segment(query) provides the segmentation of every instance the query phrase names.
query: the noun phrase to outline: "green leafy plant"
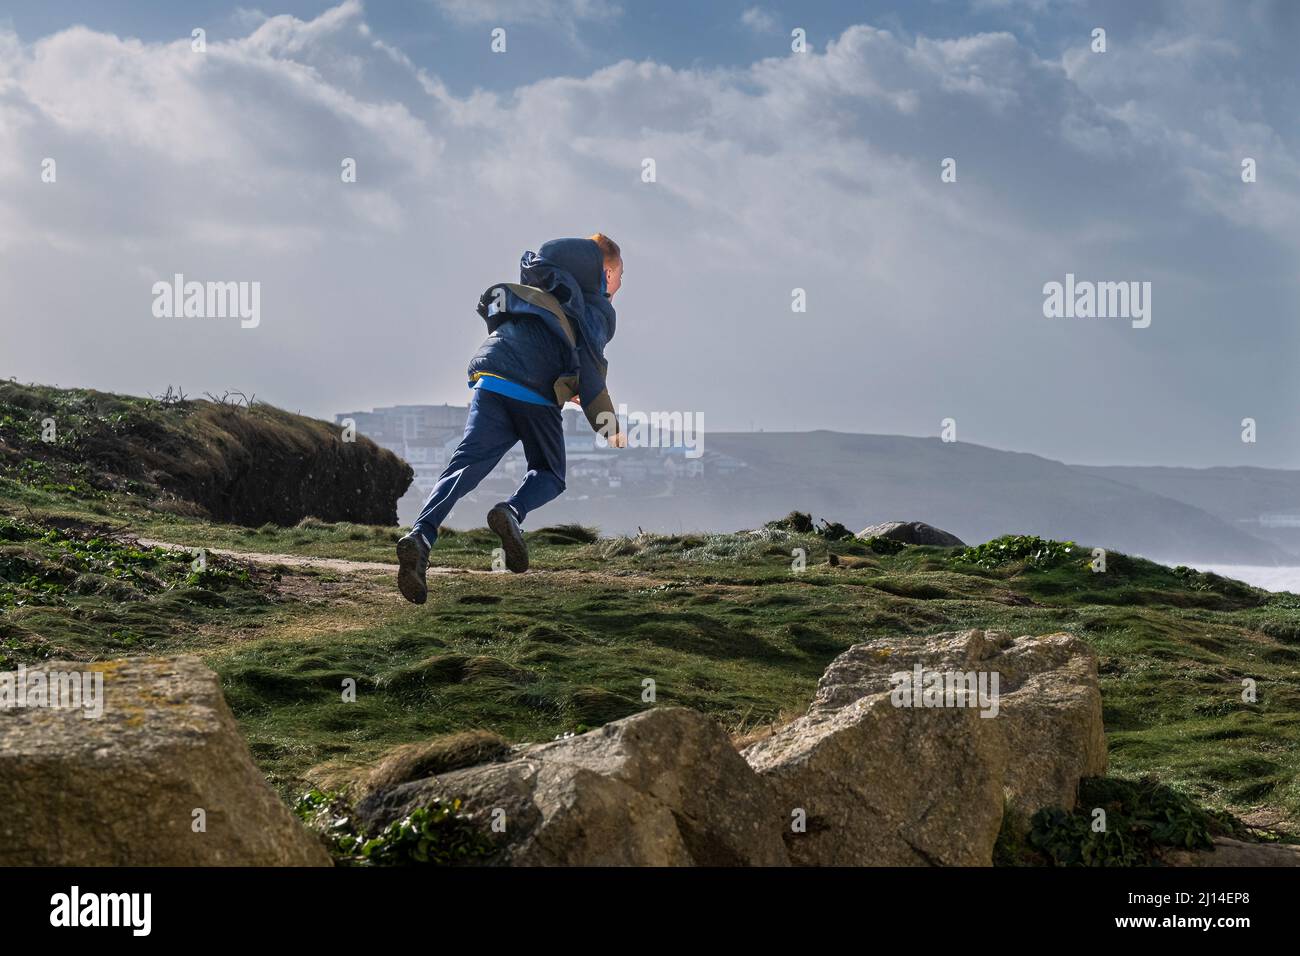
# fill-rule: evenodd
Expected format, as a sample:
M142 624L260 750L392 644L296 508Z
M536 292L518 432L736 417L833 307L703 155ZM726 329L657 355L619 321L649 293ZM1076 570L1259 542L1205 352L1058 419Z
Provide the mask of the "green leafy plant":
M495 850L492 841L461 812L462 803L458 798L446 803L435 799L429 806L417 809L403 819L394 821L376 835L368 837L356 830L351 809L342 794L313 790L301 795L293 810L306 825L321 836L332 855L343 865L368 866L403 866L424 865L445 866L471 862L488 856Z
M1082 556L1082 549L1073 541L1057 541L1032 535L1005 535L979 545L967 548L958 555L958 560L987 568L997 568L1013 562L1022 562L1033 567L1045 567L1057 565Z
M42 530L34 526L18 520L6 518L0 518L0 541L16 542L36 539L42 536Z
M1119 778L1088 778L1081 782L1078 804L1072 813L1059 808L1041 808L1031 819L1026 844L1054 866L1146 866L1158 858L1159 848L1204 849L1212 847L1214 833L1245 834L1245 827L1232 815L1199 807L1188 796L1146 776L1136 781ZM1105 830L1095 830L1095 810L1105 811Z
M1125 821L1108 819L1108 829L1103 832L1094 832L1089 815L1067 812L1058 808L1044 808L1032 817L1029 844L1047 856L1054 866L1135 866L1144 861L1142 850L1134 840L1128 827L1115 825Z
M843 524L838 522L831 522L821 518L821 526L815 529L814 533L831 541L855 539L855 534Z
M418 809L402 820L393 822L378 835L362 844L360 854L363 860L375 865L449 865L487 856L493 850L490 841L460 813L461 801L457 799L446 805L436 800L430 807Z
M767 522L764 528L776 530L783 530L797 534L812 534L815 529L811 514L792 510L788 515L782 518Z
M353 860L362 842L353 825L351 809L341 794L313 789L301 795L293 807L293 811L306 826L318 834L333 857L345 865Z
M247 570L240 568L229 570L209 566L200 570L194 570L186 577L184 582L187 587L194 587L212 591L220 591L232 587L246 587L250 585L251 579Z
M903 542L878 536L871 536L863 541L867 549L878 555L896 555L908 546Z

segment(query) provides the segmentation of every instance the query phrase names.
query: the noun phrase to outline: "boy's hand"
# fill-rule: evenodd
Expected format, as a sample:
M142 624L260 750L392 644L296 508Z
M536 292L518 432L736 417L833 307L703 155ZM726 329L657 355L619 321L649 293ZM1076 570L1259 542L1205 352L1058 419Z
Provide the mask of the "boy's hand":
M619 448L625 448L627 445L627 440L626 433L619 432L610 436L607 440L610 447Z

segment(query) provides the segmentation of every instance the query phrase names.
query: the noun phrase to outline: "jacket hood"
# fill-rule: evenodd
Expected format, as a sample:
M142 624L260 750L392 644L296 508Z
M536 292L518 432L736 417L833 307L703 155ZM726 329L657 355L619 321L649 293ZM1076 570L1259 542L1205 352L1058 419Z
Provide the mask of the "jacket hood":
M616 326L616 315L611 302L604 292L603 255L595 242L588 239L571 238L547 241L536 253L527 250L520 259L520 280L522 284L538 287L554 295L571 319L577 322L588 344L602 357L605 345L613 338Z
M603 256L595 241L589 239L569 238L547 241L539 249L536 257L566 271L573 276L582 292L592 297L602 294Z

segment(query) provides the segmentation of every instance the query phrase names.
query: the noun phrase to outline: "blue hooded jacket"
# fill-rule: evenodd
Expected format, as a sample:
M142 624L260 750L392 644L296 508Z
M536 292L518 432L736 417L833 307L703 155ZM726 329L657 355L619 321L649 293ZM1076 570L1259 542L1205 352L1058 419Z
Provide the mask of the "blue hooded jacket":
M490 287L480 299L478 310L487 323L490 334L470 361L468 373L471 383L484 374L499 376L555 400L555 382L568 376L577 377L577 393L593 428L601 428L594 416L613 407L606 389L607 364L603 352L616 329L616 313L605 290L603 255L594 240L575 238L553 240L542 245L537 253L526 251L520 259L520 284L540 289L555 297L568 318L576 340L572 346L559 321L549 310L524 300L502 285Z

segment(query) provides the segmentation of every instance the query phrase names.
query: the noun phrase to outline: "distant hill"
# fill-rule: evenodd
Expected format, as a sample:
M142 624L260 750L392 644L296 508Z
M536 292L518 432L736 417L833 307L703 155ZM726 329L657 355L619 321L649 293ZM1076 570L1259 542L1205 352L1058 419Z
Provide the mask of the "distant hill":
M746 461L748 467L722 480L707 474L696 482L679 482L672 497L638 498L616 491L582 500L567 495L547 506L545 522L578 521L599 525L608 533L634 533L638 527L663 533L684 530L728 531L757 525L797 508L857 528L885 520L922 520L959 535L968 542L980 542L1005 533L1030 533L1123 551L1171 562L1211 562L1223 564L1296 564L1300 559L1280 546L1184 499L1127 481L1116 474L1130 469L1083 469L1031 454L1003 451L969 443L943 443L940 439L818 432L709 433L704 448ZM480 519L456 513L451 524L464 527Z
M1072 466L1083 473L1114 480L1192 505L1254 536L1269 541L1300 557L1300 471L1251 467L1218 467L1201 469L1169 467Z

